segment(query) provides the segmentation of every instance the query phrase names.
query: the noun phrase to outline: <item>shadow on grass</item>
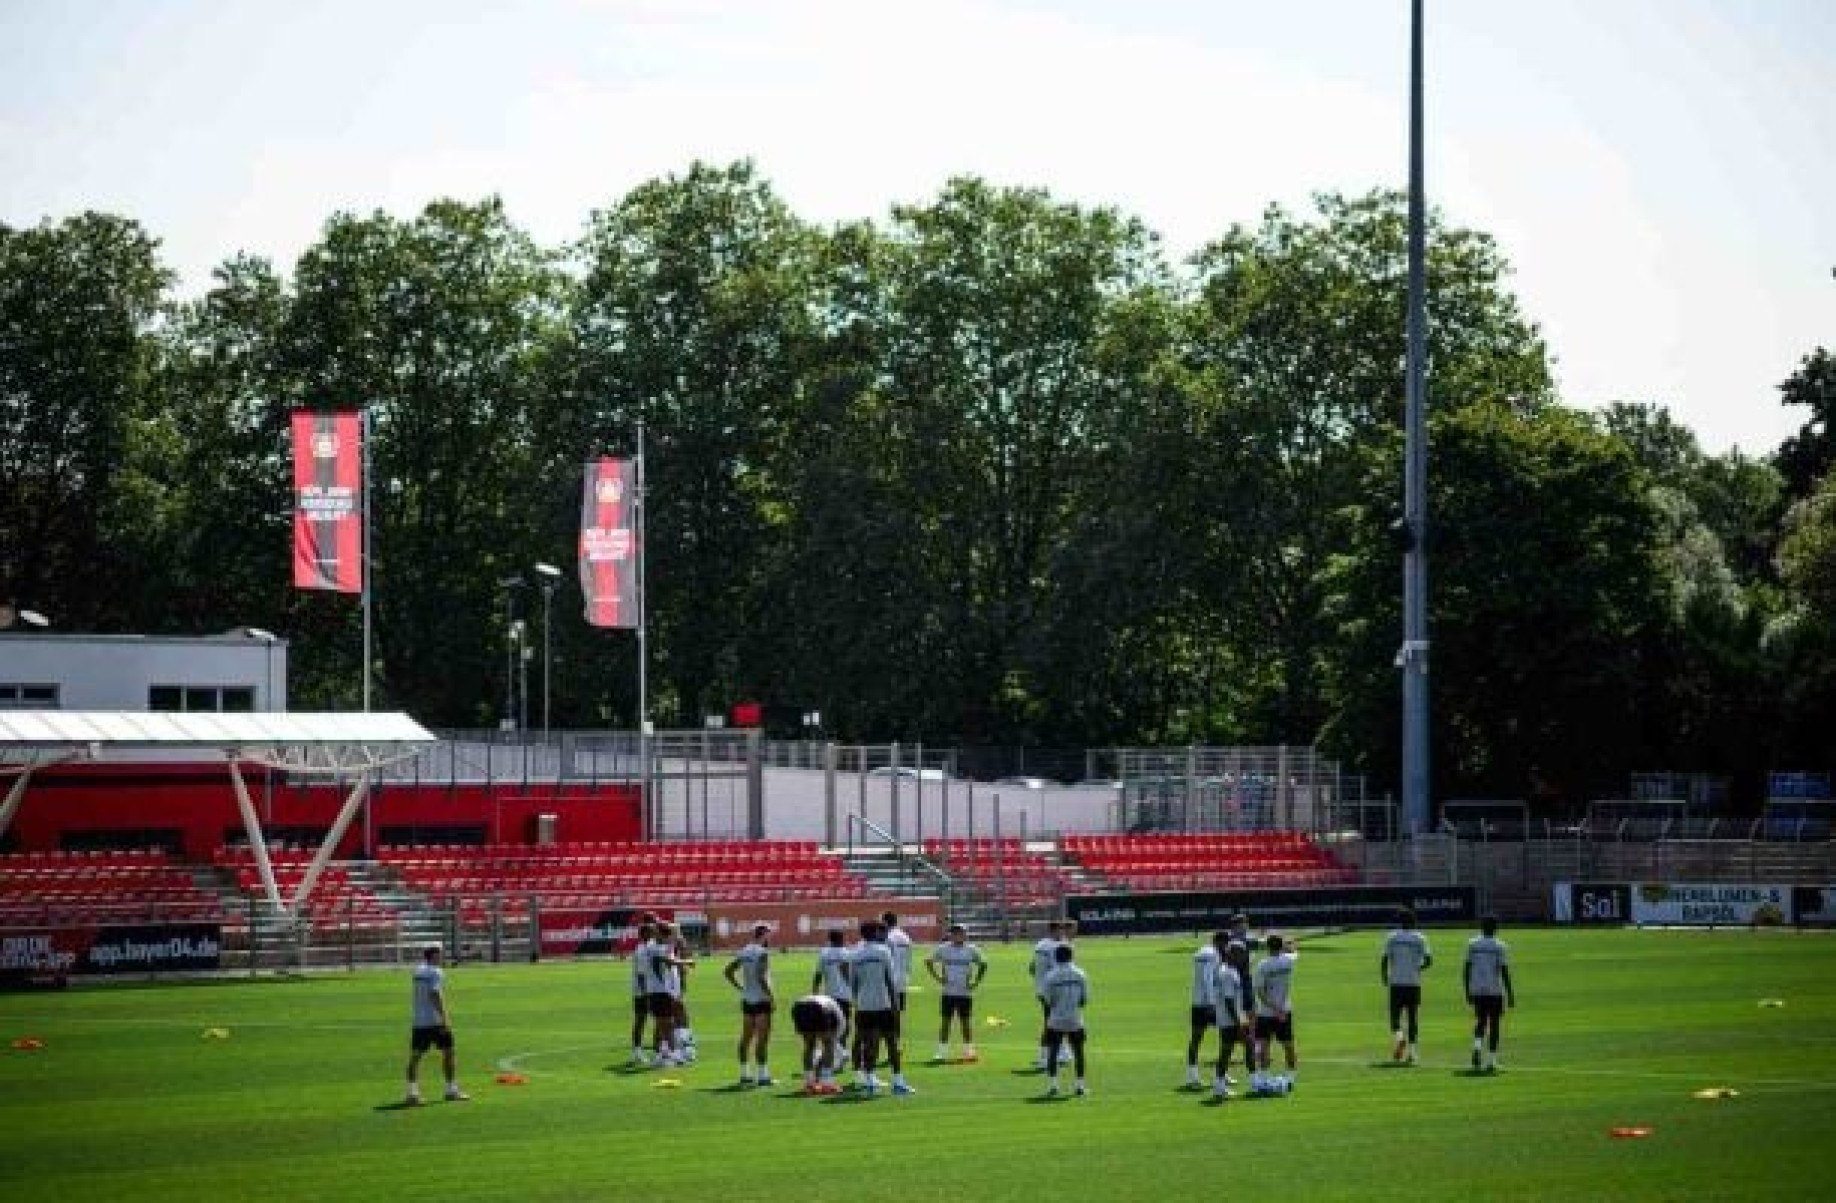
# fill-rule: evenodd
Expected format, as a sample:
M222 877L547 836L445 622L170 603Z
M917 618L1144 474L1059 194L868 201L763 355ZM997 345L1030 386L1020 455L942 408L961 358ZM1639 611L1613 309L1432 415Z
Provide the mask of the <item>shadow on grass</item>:
M605 1071L623 1076L638 1076L650 1073L655 1067L649 1065L635 1064L627 1062L608 1065Z
M1382 1060L1369 1062L1368 1068L1379 1070L1410 1070L1418 1068L1418 1065L1406 1061Z
M1463 1068L1453 1071L1453 1076L1472 1079L1479 1079L1498 1077L1501 1072L1495 1069L1471 1068Z

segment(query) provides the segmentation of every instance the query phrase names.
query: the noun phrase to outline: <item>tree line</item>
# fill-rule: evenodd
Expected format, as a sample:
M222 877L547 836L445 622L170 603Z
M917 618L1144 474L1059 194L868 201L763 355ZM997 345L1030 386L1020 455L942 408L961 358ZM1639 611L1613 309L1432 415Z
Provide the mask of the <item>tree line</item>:
M436 201L411 218L337 213L288 273L246 253L225 260L202 296L179 296L154 236L130 218L93 212L0 232L0 597L55 615L61 630L199 634L252 624L289 637L295 708L353 708L359 695L359 611L351 599L290 589L290 410L368 405L372 418L376 697L437 726L494 726L506 692L503 579L544 561L570 566L551 631L556 726L635 725L634 640L584 626L572 570L583 460L628 452L646 425L652 716L687 726L742 699L762 701L783 735L816 710L829 737L1047 746L1311 742L1382 785L1396 780L1406 205L1399 194L1323 195L1304 213L1273 207L1175 264L1150 229L1124 213L967 177L878 221L822 227L799 218L744 161L647 182L591 217L574 243L545 247L511 222L499 201ZM1836 361L1819 347L1771 397L1730 399L1803 408L1803 430L1767 458L1707 454L1661 404L1624 402L1589 413L1559 403L1543 338L1508 288L1509 267L1491 237L1434 219L1429 236L1431 682L1435 795L1572 801L1622 793L1631 770L1732 773L1750 797L1767 767L1826 767L1836 716Z

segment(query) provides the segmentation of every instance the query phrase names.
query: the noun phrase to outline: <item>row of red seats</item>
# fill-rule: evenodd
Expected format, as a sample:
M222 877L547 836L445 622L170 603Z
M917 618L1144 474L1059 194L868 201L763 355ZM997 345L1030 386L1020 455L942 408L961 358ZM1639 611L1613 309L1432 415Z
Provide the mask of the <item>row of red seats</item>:
M1066 852L1155 850L1172 849L1199 851L1233 850L1251 848L1284 849L1313 847L1312 843L1303 832L1271 830L1269 831L1222 833L1158 833L1131 835L1068 835L1062 838L1062 846Z
M77 869L64 868L15 871L0 875L0 891L28 892L76 885L101 889L114 889L129 891L171 884L190 884L194 881L188 870L165 866L148 866L139 868Z
M551 844L490 843L475 845L382 845L378 850L377 859L386 862L448 857L471 859L482 857L565 857L615 854L650 857L674 854L716 857L746 856L755 857L817 858L821 853L820 842L811 840L712 840L704 841L630 841L614 842L592 841L561 841Z
M164 849L104 849L100 850L49 850L0 854L0 873L39 868L119 866L128 867L171 863L171 856Z
M1191 873L1154 873L1110 872L1103 874L1113 885L1136 891L1168 891L1234 889L1295 888L1356 883L1356 873L1344 868L1276 871L1222 871Z

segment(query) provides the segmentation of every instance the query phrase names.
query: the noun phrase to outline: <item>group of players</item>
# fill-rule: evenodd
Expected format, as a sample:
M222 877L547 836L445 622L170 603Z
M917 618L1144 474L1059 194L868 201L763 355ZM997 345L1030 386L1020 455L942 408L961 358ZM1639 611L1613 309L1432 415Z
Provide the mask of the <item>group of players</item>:
M912 940L891 912L862 922L854 944L838 929L828 931L809 989L790 1006L791 1023L802 1041L803 1087L811 1094L840 1093L839 1077L852 1068L855 1087L872 1096L883 1088L877 1072L884 1054L895 1097L917 1093L904 1076L903 1019L914 957ZM1298 1069L1291 994L1298 953L1281 935L1252 936L1246 915L1238 914L1194 953L1185 1085L1202 1090L1198 1057L1207 1032L1217 1031L1215 1067L1209 1086L1218 1101L1232 1097L1231 1056L1240 1046L1253 1095L1286 1095L1293 1090ZM633 1064L675 1066L696 1060L695 1040L684 998L684 972L696 963L675 924L645 914L631 960ZM1059 1073L1070 1062L1075 1096L1087 1094L1085 1010L1090 1001L1089 980L1075 961L1071 921L1054 921L1032 951L1031 975L1042 1021L1035 1067L1046 1074L1048 1095L1060 1094ZM724 969L725 981L739 993L742 1021L738 1050L741 1087L774 1085L767 1057L777 996L770 965L770 927L761 923ZM1462 985L1475 1017L1471 1064L1475 1071L1496 1072L1503 1011L1516 1003L1507 946L1496 938L1497 922L1488 916L1466 947ZM1383 944L1378 971L1388 991L1393 1060L1416 1063L1422 975L1433 963L1432 952L1411 911L1404 910ZM960 923L923 963L941 991L940 1026L934 1061L948 1061L952 1020L959 1026L962 1060L974 1062L973 998L989 966ZM426 1050L440 1048L448 1100L467 1099L457 1082L437 945L414 974L414 1025L408 1071L408 1103L419 1103L418 1066ZM1276 1043L1283 1051L1283 1073L1271 1064ZM1251 967L1251 951L1264 953Z

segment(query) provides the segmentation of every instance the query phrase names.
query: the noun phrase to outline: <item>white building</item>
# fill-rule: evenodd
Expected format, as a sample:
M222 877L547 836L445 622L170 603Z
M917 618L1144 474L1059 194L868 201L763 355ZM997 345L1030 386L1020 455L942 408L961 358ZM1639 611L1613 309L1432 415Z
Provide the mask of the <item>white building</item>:
M287 641L257 628L242 628L220 636L192 637L67 634L15 629L0 631L0 708L101 711L236 712L286 711Z

